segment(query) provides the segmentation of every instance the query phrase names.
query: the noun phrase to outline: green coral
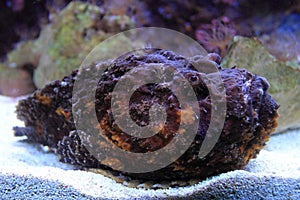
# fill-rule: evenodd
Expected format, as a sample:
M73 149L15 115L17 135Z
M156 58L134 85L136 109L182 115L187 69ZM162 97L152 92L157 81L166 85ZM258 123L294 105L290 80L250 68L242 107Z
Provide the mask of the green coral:
M233 41L230 47L227 55L222 62L222 66L229 68L235 66L239 68L245 68L254 73L266 77L270 84L270 93L280 105L279 111L280 117L278 121L279 125L276 132L281 132L291 128L300 127L300 103L299 99L300 93L300 67L295 67L285 62L280 62L273 56L269 52L266 47L262 45L260 41L254 38L248 38L236 36Z
M17 46L15 50L9 53L8 54L8 63L10 63L10 66L13 67L23 66L25 64L33 64L35 67L38 63L39 57L40 52L39 54L40 49L36 47L36 43L33 41L29 41L25 42L22 42Z
M53 22L49 25L45 26L41 32L39 37L37 40L20 43L16 50L12 52L8 55L8 62L18 67L28 63L30 63L37 67L34 73L34 80L37 87L42 87L47 83L54 80L62 78L73 70L79 67L81 63L91 50L98 44L110 36L117 33L134 27L133 22L126 16L121 16L105 15L100 11L99 7L86 3L73 1L67 7L54 17Z

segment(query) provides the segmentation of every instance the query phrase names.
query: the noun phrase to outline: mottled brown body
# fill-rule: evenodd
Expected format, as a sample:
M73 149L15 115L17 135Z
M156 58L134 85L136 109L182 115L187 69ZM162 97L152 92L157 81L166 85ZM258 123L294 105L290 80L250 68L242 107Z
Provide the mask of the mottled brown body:
M128 54L112 62L107 63L108 68L101 78L95 73L95 77L90 77L90 85L97 85L95 102L89 102L82 97L81 101L86 105L86 112L93 112L91 104L95 103L96 112L99 123L95 124L93 128L102 129L100 136L106 138L117 147L128 151L142 153L156 150L168 145L175 134L193 134L188 132L182 133L177 133L179 123L194 123L191 109L182 110L177 98L171 91L159 84L150 84L139 87L130 99L129 106L132 120L143 127L149 123L149 109L153 104L158 103L166 109L167 117L166 123L157 128L158 132L154 136L146 138L138 138L127 134L121 130L115 122L111 112L111 93L119 79L129 70L153 63L160 63L178 70L190 83L197 97L200 114L200 123L194 140L188 149L179 159L162 169L145 173L122 173L133 178L158 181L173 180L205 179L210 176L237 169L242 169L250 159L255 157L264 146L277 125L276 120L278 116L277 112L278 106L267 92L269 86L267 81L262 77L252 74L244 69L224 69L217 67L222 78L226 92L225 98L227 107L225 123L218 141L209 154L202 159L198 157L199 150L204 139L211 120L211 101L209 91L203 79L204 73L198 72L194 66L185 58L168 51L158 50L153 50L138 54ZM72 94L73 85L78 71L74 71L71 75L66 77L61 81L56 81L35 92L32 96L20 102L17 108L18 118L25 122L25 128L15 128L17 135L26 135L28 139L57 149L61 161L88 168L95 168L108 169L107 164L121 165L120 161L114 158L107 158L97 161L82 143L78 133L86 136L90 133L83 133L75 129L72 112L72 95L82 95L83 91ZM211 56L202 57L201 64L212 64ZM96 141L92 141L88 145L96 151L100 144ZM117 102L118 106L129 102ZM180 85L174 78L172 83ZM90 65L91 69L96 67Z

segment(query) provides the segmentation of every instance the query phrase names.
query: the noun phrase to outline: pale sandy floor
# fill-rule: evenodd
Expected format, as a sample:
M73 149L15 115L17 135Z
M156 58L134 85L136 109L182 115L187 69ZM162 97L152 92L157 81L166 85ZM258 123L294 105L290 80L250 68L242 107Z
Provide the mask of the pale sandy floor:
M159 199L171 197L182 198L186 197L208 199L212 198L265 199L300 199L300 130L290 131L290 132L272 137L265 149L261 151L258 157L250 162L244 170L234 171L216 176L192 186L187 187L155 190L136 189L128 188L120 184L115 183L114 181L101 175L83 171L75 170L72 166L59 162L56 155L47 152L47 149L21 142L22 138L13 137L12 126L22 125L22 123L16 119L14 111L17 100L0 96L0 185L0 199L6 199L10 198L17 199L23 198L40 199L58 199L62 198L73 199L92 199L96 197L100 199L104 198L113 199Z

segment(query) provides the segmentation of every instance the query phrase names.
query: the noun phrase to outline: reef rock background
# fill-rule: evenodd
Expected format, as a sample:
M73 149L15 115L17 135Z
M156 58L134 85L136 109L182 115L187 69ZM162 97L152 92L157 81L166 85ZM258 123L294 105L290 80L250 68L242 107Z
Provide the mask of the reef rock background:
M287 94L299 90L300 31L300 4L298 0L278 1L239 0L187 1L152 1L124 0L120 1L114 0L61 1L55 0L38 1L22 0L6 0L0 2L0 94L14 97L31 93L37 88L40 88L51 81L62 78L78 67L89 51L97 44L112 35L125 30L136 27L154 26L170 28L184 33L198 41L210 52L219 53L225 60L222 66L231 68L234 64L239 68L245 67L251 70L255 68L254 72L267 77L271 84L270 92L281 106L278 112L282 115L277 132L281 132L290 128L299 127L300 104ZM237 56L244 58L238 62L234 62L237 55L233 53L237 43L232 39L237 35L255 39L259 42L255 45L248 47L249 51ZM262 54L269 54L274 64L272 68L267 67L267 60L255 59L247 59L255 51L255 47L266 49ZM286 69L290 72L281 74L281 80L292 80L292 85L276 82L279 72ZM238 42L243 48L246 44ZM293 96L297 96L297 92Z

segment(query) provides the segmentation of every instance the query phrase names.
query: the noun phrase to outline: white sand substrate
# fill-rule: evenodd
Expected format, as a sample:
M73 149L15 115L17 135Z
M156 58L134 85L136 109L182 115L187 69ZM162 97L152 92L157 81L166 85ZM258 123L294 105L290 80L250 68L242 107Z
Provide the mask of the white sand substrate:
M23 126L22 122L16 119L16 115L14 112L18 99L11 98L0 96L0 190L0 199L166 199L253 199L300 199L300 130L289 131L283 134L272 136L266 147L261 151L256 159L251 160L244 170L238 170L222 174L208 179L192 186L164 189L152 190L129 188L99 174L79 170L75 170L73 166L59 162L56 155L47 151L47 148L36 145L29 144L23 141L26 138L14 137L12 129L13 126Z

